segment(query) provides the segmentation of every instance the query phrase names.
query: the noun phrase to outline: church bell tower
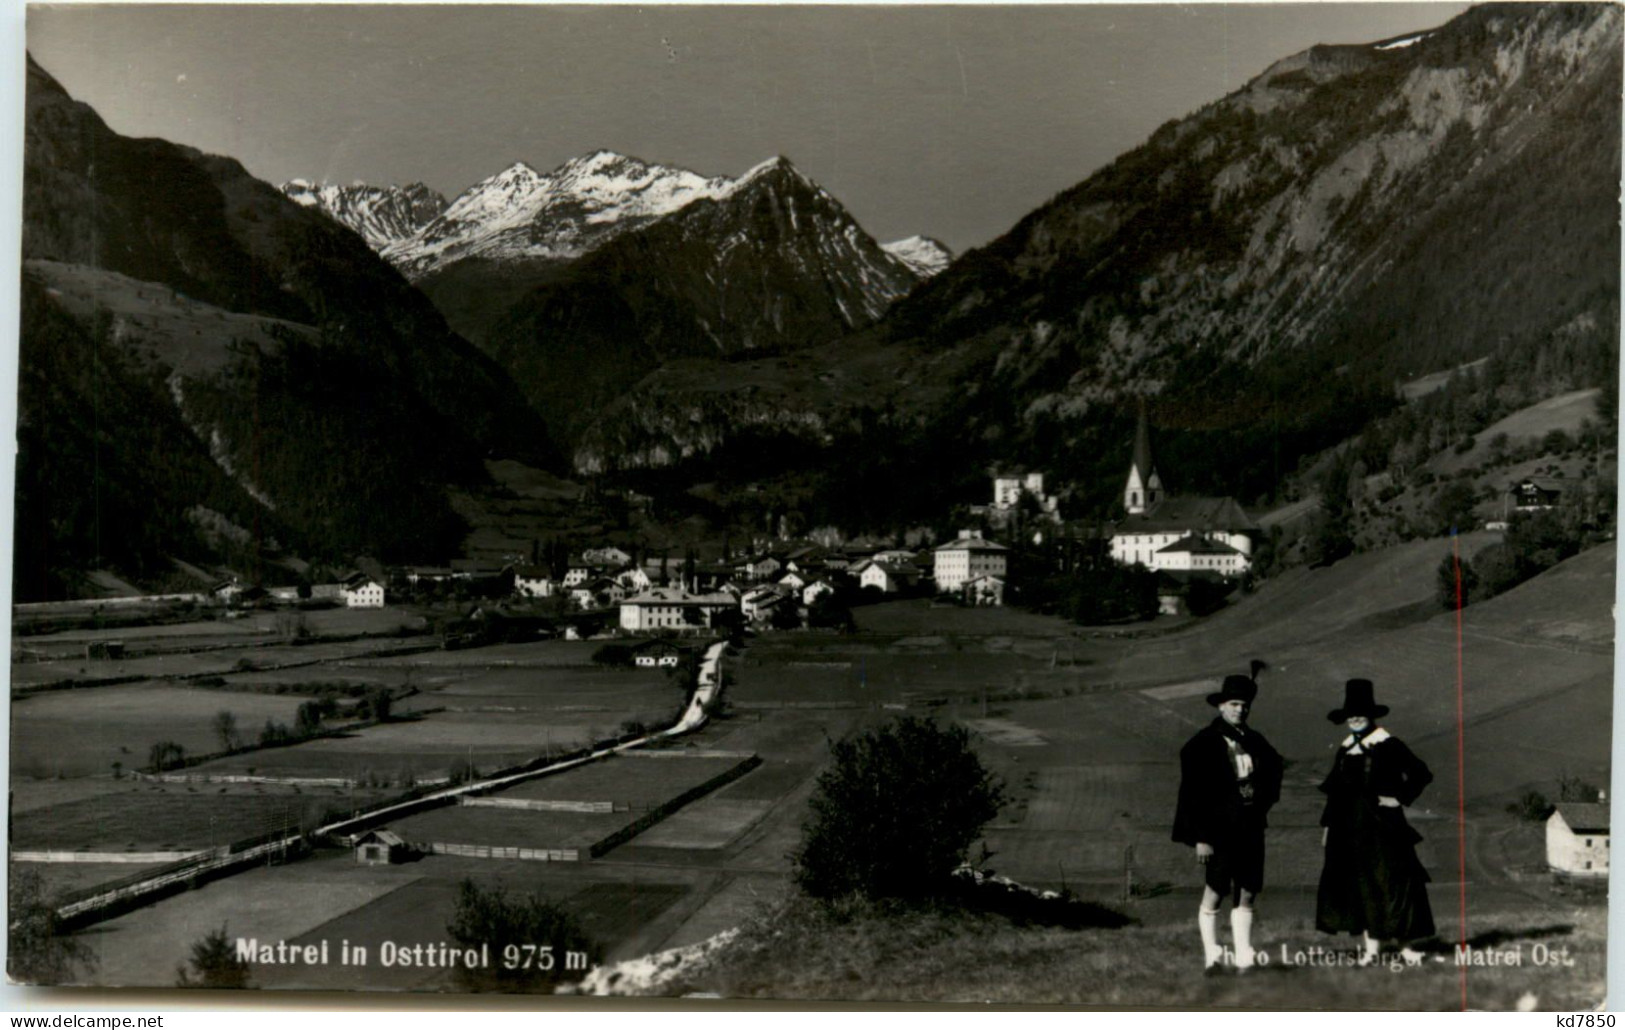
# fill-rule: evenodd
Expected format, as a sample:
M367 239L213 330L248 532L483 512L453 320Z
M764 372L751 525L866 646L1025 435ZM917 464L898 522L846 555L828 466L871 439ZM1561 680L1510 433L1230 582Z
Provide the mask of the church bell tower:
M1162 500L1164 492L1162 483L1153 463L1150 444L1148 424L1142 402L1137 423L1132 462L1124 494L1125 509L1130 514L1140 514L1151 510Z

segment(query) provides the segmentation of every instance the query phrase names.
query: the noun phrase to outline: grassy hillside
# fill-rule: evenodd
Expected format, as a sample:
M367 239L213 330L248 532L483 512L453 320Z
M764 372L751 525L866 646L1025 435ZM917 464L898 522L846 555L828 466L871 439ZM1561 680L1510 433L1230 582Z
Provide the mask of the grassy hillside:
M1146 1006L1175 1009L1238 1008L1286 1009L1459 1010L1462 1006L1462 973L1446 955L1431 956L1420 967L1364 969L1309 965L1307 948L1350 947L1349 940L1317 933L1306 921L1259 918L1255 942L1269 952L1273 963L1246 978L1202 978L1194 920L1112 929L1067 930L1017 926L996 917L936 914L862 915L850 920L827 919L805 906L767 914L703 967L668 989L672 993L708 991L732 998L979 1004ZM1469 940L1503 950L1522 949L1525 965L1516 969L1469 970L1466 979L1467 1007L1480 1010L1514 1010L1521 1003L1543 1010L1588 1010L1603 1001L1606 910L1600 902L1572 907L1559 918L1490 911L1469 914ZM1535 944L1579 956L1573 967L1536 967L1531 964Z

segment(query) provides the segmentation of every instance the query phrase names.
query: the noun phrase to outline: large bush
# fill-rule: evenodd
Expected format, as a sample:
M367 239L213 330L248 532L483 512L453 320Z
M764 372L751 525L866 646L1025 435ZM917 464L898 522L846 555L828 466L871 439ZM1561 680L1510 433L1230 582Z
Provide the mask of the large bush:
M808 895L826 900L856 895L870 899L927 897L940 892L1006 798L1002 785L981 763L964 728L954 725L942 727L929 719L908 717L831 744L832 764L820 775L795 860L795 881Z

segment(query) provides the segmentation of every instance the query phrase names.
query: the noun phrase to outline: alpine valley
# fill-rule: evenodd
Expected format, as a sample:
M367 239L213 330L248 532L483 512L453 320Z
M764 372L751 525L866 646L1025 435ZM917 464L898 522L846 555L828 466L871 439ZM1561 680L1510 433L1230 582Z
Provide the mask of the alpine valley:
M116 134L29 63L16 597L30 599L88 593L96 569L142 584L162 583L177 560L273 564L287 556L429 560L470 549L468 512L453 496L499 497L490 470L522 466L654 498L649 533L714 533L786 523L889 534L985 500L990 466L1043 467L1070 518L1108 515L1143 406L1180 488L1230 495L1263 510L1310 491L1307 475L1404 414L1402 382L1517 354L1524 400L1614 383L1618 338L1621 14L1615 5L1489 5L1403 39L1316 48L1286 58L1050 199L990 244L956 257L926 235L880 244L829 193L780 156L735 177L709 176L600 150L543 173L518 162L447 201L424 186L263 184L230 159ZM143 529L115 540L97 530L112 518Z

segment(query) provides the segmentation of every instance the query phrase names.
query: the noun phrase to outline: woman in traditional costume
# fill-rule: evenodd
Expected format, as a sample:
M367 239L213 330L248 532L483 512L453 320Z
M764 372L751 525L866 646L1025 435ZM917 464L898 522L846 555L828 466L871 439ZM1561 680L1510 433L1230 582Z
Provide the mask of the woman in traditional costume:
M1328 797L1322 818L1324 861L1317 902L1316 927L1324 932L1363 935L1362 966L1375 962L1382 941L1398 941L1406 961L1414 963L1422 957L1409 945L1436 933L1426 888L1430 878L1416 856L1415 844L1423 838L1407 822L1403 809L1414 803L1433 777L1426 765L1404 744L1375 722L1390 709L1375 703L1373 683L1361 678L1346 682L1344 704L1328 714L1329 721L1346 724L1350 734L1341 742L1332 770L1320 788Z

